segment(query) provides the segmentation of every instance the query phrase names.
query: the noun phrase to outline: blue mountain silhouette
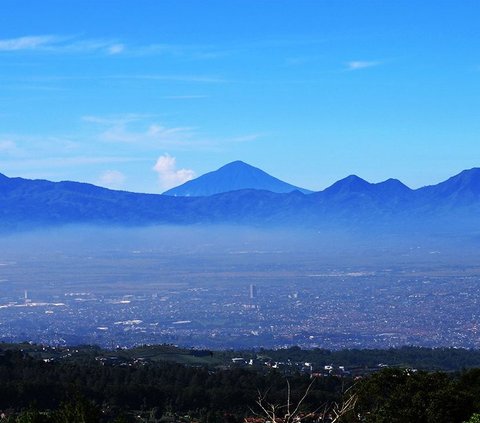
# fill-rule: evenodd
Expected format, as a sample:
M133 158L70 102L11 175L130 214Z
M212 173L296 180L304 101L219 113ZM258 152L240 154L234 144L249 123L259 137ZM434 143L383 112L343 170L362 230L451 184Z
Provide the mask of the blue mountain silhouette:
M234 191L244 189L253 189L264 190L279 193L287 193L297 190L304 193L310 193L311 191L291 185L276 178L259 169L241 161L234 161L222 167L217 170L203 175L193 180L187 182L179 186L164 192L165 195L182 196L208 196L225 192Z

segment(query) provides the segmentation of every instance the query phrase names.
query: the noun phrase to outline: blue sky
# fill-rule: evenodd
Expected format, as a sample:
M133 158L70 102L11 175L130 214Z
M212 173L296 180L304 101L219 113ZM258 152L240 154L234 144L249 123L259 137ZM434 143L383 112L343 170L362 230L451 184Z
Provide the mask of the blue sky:
M350 174L356 174L374 183L394 176L413 187L436 183L464 169L480 166L480 3L475 1L262 0L100 1L2 0L0 4L0 172L10 176L89 182L114 188L145 192L158 192L235 160L243 160L297 186L319 190Z

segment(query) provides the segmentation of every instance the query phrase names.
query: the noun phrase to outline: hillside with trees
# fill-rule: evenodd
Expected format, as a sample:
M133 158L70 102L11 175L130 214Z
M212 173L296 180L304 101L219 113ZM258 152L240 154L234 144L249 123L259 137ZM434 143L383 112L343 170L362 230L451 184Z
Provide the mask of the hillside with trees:
M390 422L461 423L469 420L474 423L480 410L480 369L459 370L455 372L427 371L391 366L361 377L347 374L307 374L295 370L288 372L281 369L250 366L181 364L163 360L141 360L131 351L122 352L131 356L131 361L114 359L114 351L103 351L90 347L83 347L83 353L76 358L66 350L23 345L3 345L0 351L0 414L4 416L1 421L22 423L63 422L75 423L114 422L190 422L213 423L267 422L274 410L277 422ZM278 354L306 354L300 349L278 350ZM376 360L378 352L357 351L357 356L367 357L371 353ZM400 357L406 351L398 350ZM387 354L396 355L394 349Z

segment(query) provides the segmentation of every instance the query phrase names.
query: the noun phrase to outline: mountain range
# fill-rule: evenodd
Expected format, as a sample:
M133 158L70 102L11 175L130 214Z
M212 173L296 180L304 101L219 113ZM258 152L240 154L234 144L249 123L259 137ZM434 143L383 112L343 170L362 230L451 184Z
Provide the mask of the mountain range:
M234 224L282 227L302 227L323 230L385 231L399 233L449 232L455 234L476 234L480 227L480 169L476 168L464 171L439 184L413 190L394 178L380 183L370 183L354 175L348 176L322 191L313 193L286 183L272 177L261 170L241 162L234 162L163 194L144 194L111 190L86 183L70 182L55 182L8 177L0 173L0 230L11 230L70 224L85 224L131 226L161 224Z

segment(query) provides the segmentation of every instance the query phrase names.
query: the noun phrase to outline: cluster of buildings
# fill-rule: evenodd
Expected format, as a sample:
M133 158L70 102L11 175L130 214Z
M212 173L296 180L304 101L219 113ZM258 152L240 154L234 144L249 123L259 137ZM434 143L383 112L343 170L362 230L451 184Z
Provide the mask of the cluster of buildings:
M146 287L144 292L116 289L111 293L82 290L41 294L32 289L27 292L0 292L0 340L17 342L31 341L54 345L91 344L109 347L164 343L209 349L276 348L296 345L307 348L318 347L332 349L355 348L386 348L404 345L415 345L431 347L446 346L480 348L480 285L475 275L422 275L391 270L380 272L333 272L326 274L305 275L296 279L238 284L227 281L223 284L204 285L192 282L181 287L164 288Z

